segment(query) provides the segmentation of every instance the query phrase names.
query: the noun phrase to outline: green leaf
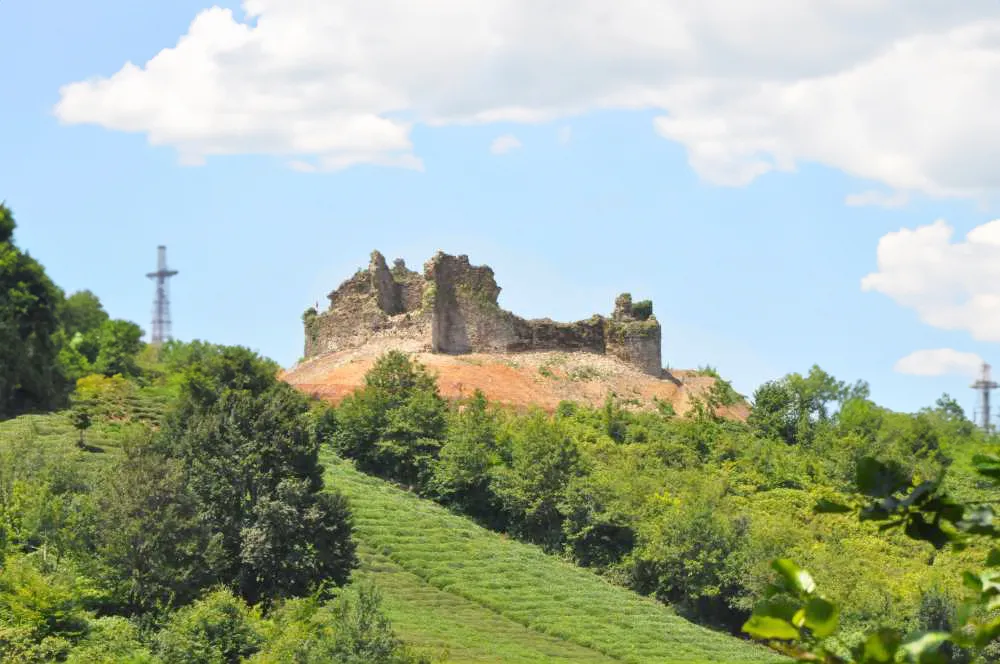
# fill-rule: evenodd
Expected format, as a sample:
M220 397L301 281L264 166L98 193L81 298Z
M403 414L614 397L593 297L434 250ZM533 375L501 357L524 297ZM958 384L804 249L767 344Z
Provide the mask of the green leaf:
M848 513L853 511L851 507L824 498L819 500L814 507L814 512L818 514L829 513Z
M964 571L962 574L963 584L969 588L977 592L982 592L983 589L980 577L972 572L968 571Z
M816 590L816 585L811 575L792 561L788 559L777 559L772 562L772 568L780 574L789 588L800 594L810 595Z
M989 553L986 560L986 566L991 567L995 567L1000 566L1000 549L992 548Z
M743 626L742 630L753 638L764 639L794 640L799 638L800 632L789 622L780 618L762 615L752 615Z
M975 639L977 647L983 648L1000 635L1000 616L982 625L977 631Z
M1000 458L995 455L984 455L978 454L973 456L973 465L978 473L986 477L993 479L1000 479Z
M824 638L834 633L838 627L839 617L839 610L837 606L829 601L820 597L811 597L805 607L805 626L811 630L817 637Z
M856 483L860 492L871 497L885 498L906 488L911 481L897 464L887 465L871 457L864 457L858 463L856 474Z
M901 643L901 637L896 630L884 628L869 635L860 649L860 655L859 659L863 662L888 663L893 661Z
M935 664L948 661L939 650L940 646L952 638L948 632L928 632L902 645L901 649L910 661L917 662L921 664Z

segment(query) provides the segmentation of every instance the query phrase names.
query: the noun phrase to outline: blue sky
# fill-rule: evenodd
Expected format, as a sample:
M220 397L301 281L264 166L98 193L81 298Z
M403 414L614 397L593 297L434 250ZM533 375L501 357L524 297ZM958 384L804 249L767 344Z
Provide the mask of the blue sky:
M364 264L372 248L417 267L439 249L493 266L503 291L500 304L524 316L571 320L610 310L618 291L652 299L663 330L663 360L674 368L713 364L746 394L762 381L817 364L843 380L868 379L877 401L904 411L923 407L947 390L971 412L976 396L968 387L973 355L989 360L1000 337L1000 285L987 283L1000 263L1000 232L988 223L996 218L993 118L983 94L939 109L934 99L951 93L961 49L996 28L996 11L980 3L912 18L912 35L892 25L892 15L846 17L872 26L871 44L831 32L821 48L804 37L798 54L774 54L764 25L759 41L733 37L711 13L692 17L684 58L645 44L640 4L588 1L618 15L616 33L602 35L606 19L568 29L519 0L487 1L490 35L469 38L474 23L454 2L430 0L440 32L409 44L393 39L395 27L354 2L328 3L344 10L335 17L310 15L309 2L253 0L247 40L268 29L286 37L232 48L228 28L247 20L237 4L191 33L192 52L157 69L146 63L179 40L206 5L188 0L154 3L1 0L0 5L0 77L4 92L0 107L0 192L19 220L16 238L68 292L89 287L113 314L149 326L156 245L169 245L174 337L247 345L290 366L302 353L301 313ZM878 60L915 44L939 58L941 72L925 73L918 90L893 88L916 63ZM303 44L327 48L326 33L312 26L336 19L329 43L392 44L376 54L318 57ZM832 0L801 20L804 33L843 13ZM995 45L975 48L993 58L980 70L966 62L961 71L997 81ZM564 41L560 49L540 46L525 17ZM846 198L873 190L884 205L849 205ZM478 56L477 39L494 44L485 66L464 65ZM753 96L717 82L727 76L757 87ZM500 155L490 149L494 141L510 134L518 145ZM128 62L139 68L129 80L106 81ZM712 81L708 94L679 85L677 81ZM951 239L930 232L939 218L954 230ZM941 41L927 44L926 25L938 26ZM333 80L331 72L352 67L352 78ZM224 103L252 88L235 110ZM901 357L934 350L898 368ZM933 101L904 104L919 92ZM881 272L866 291L862 279Z

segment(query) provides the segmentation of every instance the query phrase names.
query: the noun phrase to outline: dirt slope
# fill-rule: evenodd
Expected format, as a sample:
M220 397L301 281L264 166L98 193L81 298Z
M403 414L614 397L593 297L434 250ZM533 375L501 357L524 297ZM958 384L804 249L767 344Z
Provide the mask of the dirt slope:
M672 404L676 412L682 415L690 409L692 397L702 394L714 384L714 379L687 371L666 371L660 379L642 373L612 357L588 353L543 352L531 353L448 355L426 353L399 340L367 345L366 347L312 358L283 373L281 378L302 391L336 403L363 383L365 374L380 354L391 348L406 351L436 374L441 395L451 399L470 395L478 387L492 401L520 409L535 405L551 412L563 399L600 406L610 391L642 408L653 408L655 398ZM747 409L743 404L725 409L724 415L741 419L746 417Z

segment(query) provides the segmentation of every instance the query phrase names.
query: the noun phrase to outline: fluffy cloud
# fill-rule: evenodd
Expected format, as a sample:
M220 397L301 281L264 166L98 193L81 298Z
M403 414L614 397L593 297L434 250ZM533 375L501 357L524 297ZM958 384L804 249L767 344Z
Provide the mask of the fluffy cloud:
M929 225L888 233L880 239L877 250L877 271L864 277L861 284L863 290L885 294L901 305L915 310L923 322L940 329L968 331L976 340L1000 342L1000 218L972 229L961 242L952 242L954 230L946 221L939 220Z
M974 353L962 352L948 348L941 348L916 351L898 360L893 369L900 373L921 376L934 376L957 375L972 377L976 376L980 370L983 361L981 357Z
M564 3L532 0L329 0L244 0L242 17L221 8L203 10L177 42L140 66L129 62L113 75L64 85L54 112L66 124L86 123L147 135L151 145L172 145L186 163L198 163L209 155L251 153L278 154L317 171L363 162L420 168L409 137L412 125L546 121L597 109L660 109L654 130L686 147L691 165L710 182L740 186L769 171L794 169L798 161L816 161L903 192L975 196L1000 189L1000 171L992 167L1000 136L1000 8L991 0L908 2L904 0L703 0L699 1L579 0L568 13Z
M509 152L522 146L521 141L511 134L506 134L496 138L491 144L490 151L494 154L501 155Z

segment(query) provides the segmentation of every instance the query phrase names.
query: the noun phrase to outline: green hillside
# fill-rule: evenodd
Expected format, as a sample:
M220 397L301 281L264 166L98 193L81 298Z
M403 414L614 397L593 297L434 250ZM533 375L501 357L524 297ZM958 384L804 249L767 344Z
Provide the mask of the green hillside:
M424 500L354 469L352 464L325 454L327 486L340 488L351 500L363 564L356 577L373 579L381 590L386 611L400 637L421 651L445 657L447 662L638 662L763 662L780 660L771 651L697 626L673 614L668 607L609 584L592 573L546 555L533 546L522 544L484 529L430 501ZM55 456L72 465L95 469L118 456L120 436L116 424L96 425L86 436L90 452L77 449L76 434L65 413L21 417L0 423L0 456L28 445L40 455Z
M449 662L626 662L663 664L669 662L759 662L780 660L770 651L695 625L673 614L668 607L607 583L594 574L544 554L540 550L486 530L438 506L354 469L351 464L326 454L327 483L345 492L351 500L357 531L364 552L362 574L374 577L385 597L385 607L400 635L412 645L450 653Z

